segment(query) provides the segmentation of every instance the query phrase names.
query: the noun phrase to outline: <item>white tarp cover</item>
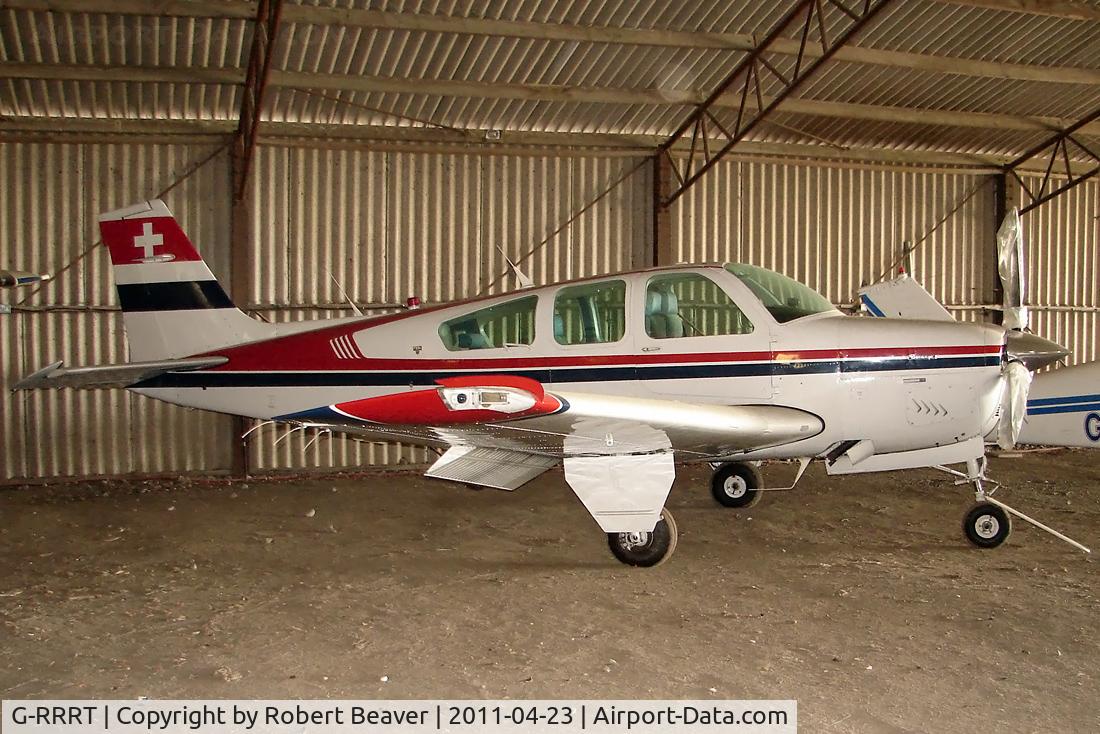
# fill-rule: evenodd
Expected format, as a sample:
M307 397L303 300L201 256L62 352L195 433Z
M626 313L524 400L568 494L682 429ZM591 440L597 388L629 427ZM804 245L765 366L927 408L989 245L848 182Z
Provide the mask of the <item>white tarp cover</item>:
M1003 287L1003 325L1009 329L1025 329L1028 322L1028 310L1024 304L1026 284L1023 235L1019 210L1014 207L1006 215L997 232L998 268Z

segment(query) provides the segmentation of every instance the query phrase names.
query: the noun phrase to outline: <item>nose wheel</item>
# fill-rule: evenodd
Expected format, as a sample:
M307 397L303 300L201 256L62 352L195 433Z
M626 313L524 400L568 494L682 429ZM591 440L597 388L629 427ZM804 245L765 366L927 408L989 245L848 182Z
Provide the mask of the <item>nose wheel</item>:
M713 475L711 485L712 496L720 505L731 508L744 508L751 507L757 504L763 495L759 489L761 485L760 477L751 465L742 463L728 463L720 467Z
M667 509L663 509L660 518L652 531L608 533L608 544L613 555L621 562L627 565L639 567L651 567L659 565L670 558L677 544L678 530L672 515Z
M1009 515L1000 507L990 502L978 502L966 514L963 521L963 530L966 537L972 544L981 548L993 548L1002 544L1009 536L1011 532L1011 521Z

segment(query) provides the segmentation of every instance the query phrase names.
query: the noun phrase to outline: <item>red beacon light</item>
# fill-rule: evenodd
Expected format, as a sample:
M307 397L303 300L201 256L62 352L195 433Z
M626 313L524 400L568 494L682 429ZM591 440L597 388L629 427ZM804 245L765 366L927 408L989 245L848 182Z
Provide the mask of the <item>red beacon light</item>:
M421 299L417 296L411 296L407 298L405 305L406 309L411 310L415 310L420 308L421 304Z

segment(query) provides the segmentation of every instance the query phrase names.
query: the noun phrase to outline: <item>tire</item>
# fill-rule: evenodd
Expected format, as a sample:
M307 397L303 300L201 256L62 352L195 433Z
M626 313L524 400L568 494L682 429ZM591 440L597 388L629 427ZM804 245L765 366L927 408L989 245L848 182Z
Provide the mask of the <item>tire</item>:
M731 463L723 466L716 471L712 477L711 490L713 498L722 506L730 508L748 508L756 505L762 497L762 492L758 489L761 484L759 476L753 467L747 464L739 463Z
M1002 544L1009 536L1011 532L1011 521L1009 515L1000 507L990 502L978 502L965 514L963 522L963 529L965 536L970 543L981 548L994 548Z
M613 555L624 564L637 567L653 567L661 564L671 557L677 544L678 532L676 524L671 514L667 509L663 509L659 520L651 532L625 533L608 533L608 545Z

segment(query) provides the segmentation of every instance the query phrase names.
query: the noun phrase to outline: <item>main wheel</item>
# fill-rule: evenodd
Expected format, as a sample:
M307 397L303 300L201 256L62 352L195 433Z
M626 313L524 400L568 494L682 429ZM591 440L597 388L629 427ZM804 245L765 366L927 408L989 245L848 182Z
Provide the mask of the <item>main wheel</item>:
M744 508L753 506L759 502L762 494L759 488L761 483L759 476L751 465L740 463L731 463L723 466L715 472L712 478L712 495L717 502L725 507L736 508Z
M966 514L963 521L963 528L966 538L973 544L982 548L993 548L1002 544L1009 536L1011 532L1011 523L1009 515L998 505L987 502L978 502Z
M608 545L613 555L622 563L638 567L651 567L659 565L670 558L677 544L678 532L674 519L668 509L663 509L660 518L651 532L642 532L608 533Z

